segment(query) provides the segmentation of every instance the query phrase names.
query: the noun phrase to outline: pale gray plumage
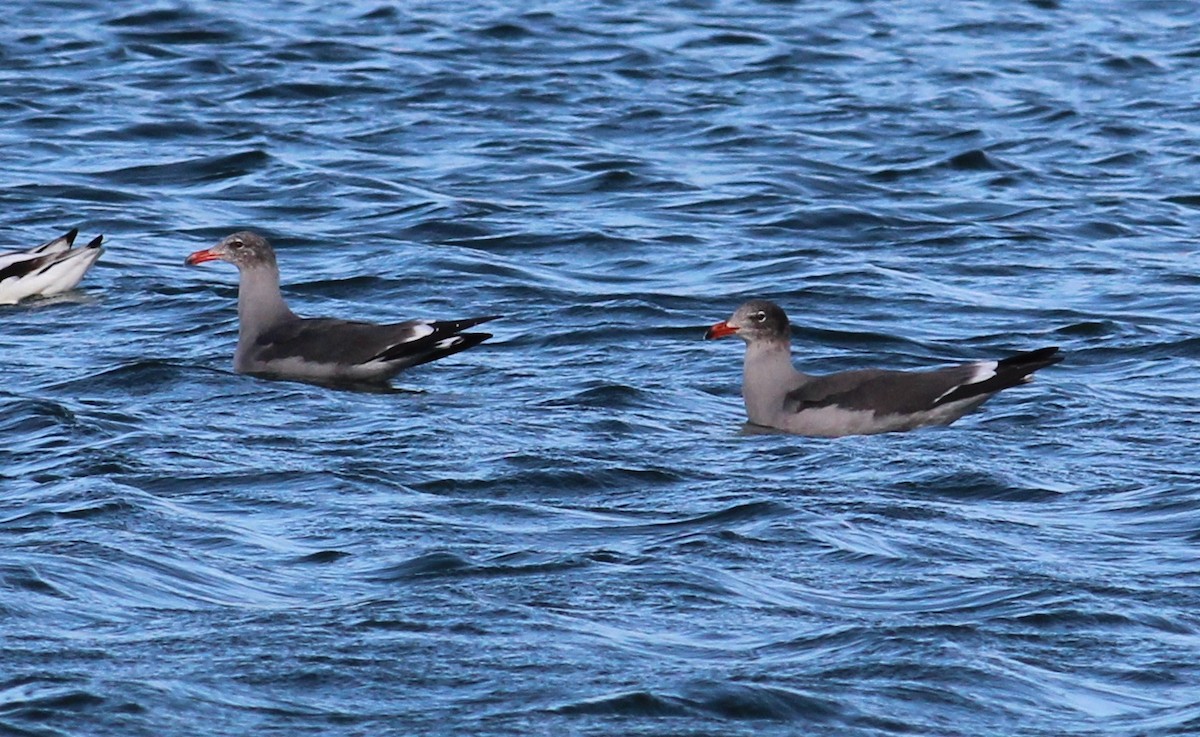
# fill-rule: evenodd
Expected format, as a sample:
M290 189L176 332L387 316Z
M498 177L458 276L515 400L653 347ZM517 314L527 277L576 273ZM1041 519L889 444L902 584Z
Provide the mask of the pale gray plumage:
M836 436L908 430L929 425L947 425L970 412L1003 389L1029 381L1032 372L1062 360L1057 348L1044 348L998 360L948 366L926 371L904 371L869 369L816 376L796 371L790 359L790 326L786 314L777 304L764 300L751 300L737 309L732 317L711 327L704 337L712 339L735 335L747 342L742 391L749 422L802 435Z

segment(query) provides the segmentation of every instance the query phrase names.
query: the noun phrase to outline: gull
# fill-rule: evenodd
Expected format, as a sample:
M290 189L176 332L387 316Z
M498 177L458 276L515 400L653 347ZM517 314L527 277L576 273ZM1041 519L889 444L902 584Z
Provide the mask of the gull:
M729 319L713 325L705 334L706 340L735 335L746 342L742 391L748 418L753 424L802 435L833 437L909 430L930 425L947 425L977 408L999 391L1030 381L1035 371L1063 360L1056 346L1016 354L999 360L981 361L920 371L862 369L817 376L796 371L791 360L789 319L779 305L757 298L740 306Z
M243 230L226 237L212 248L197 251L185 258L188 266L219 259L237 265L240 275L238 298L239 336L234 358L235 372L329 384L383 384L403 370L466 350L492 337L489 333L464 331L500 316L489 316L443 321L416 319L386 325L333 318L306 318L295 315L285 302L280 291L280 275L274 250L263 236Z

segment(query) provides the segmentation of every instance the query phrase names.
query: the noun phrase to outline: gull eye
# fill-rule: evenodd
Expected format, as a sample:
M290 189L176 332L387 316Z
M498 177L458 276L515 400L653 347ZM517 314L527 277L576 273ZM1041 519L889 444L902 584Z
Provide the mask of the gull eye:
M231 248L236 250L244 247L244 242L240 240L235 240L228 243Z
M751 319L756 322L761 323L765 321L766 317L765 312L761 310L751 315Z

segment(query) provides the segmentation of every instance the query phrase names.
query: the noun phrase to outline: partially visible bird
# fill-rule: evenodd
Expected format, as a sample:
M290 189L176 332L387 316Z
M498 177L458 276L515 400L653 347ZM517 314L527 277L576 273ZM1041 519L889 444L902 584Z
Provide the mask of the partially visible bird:
M73 288L78 284L103 251L101 247L103 236L97 236L84 247L72 248L79 229L72 229L67 233L30 250L0 254L0 304L14 304L23 299L31 297L55 295Z

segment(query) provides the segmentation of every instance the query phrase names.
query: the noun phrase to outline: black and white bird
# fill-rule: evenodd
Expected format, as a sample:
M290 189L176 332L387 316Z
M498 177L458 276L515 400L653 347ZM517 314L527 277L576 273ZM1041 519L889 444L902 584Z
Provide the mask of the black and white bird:
M55 295L74 288L102 253L103 236L98 236L86 245L79 248L72 248L79 230L73 229L67 233L30 250L0 254L0 304L13 304L30 297Z
M402 370L464 351L492 337L489 333L464 331L500 316L488 316L446 321L412 320L391 324L378 324L330 318L301 318L289 309L280 291L280 275L274 250L264 237L246 230L229 235L212 248L197 251L186 257L187 266L221 259L237 266L240 272L238 299L239 337L233 363L236 372L328 384L384 384Z
M740 306L730 319L717 323L706 331L706 340L735 335L747 342L742 391L748 418L754 424L803 435L832 437L908 430L931 425L947 425L974 410L999 391L1030 381L1035 371L1063 360L1056 346L1020 353L1003 359L948 366L925 371L863 369L818 376L798 372L791 362L791 338L788 317L777 304L756 298Z

